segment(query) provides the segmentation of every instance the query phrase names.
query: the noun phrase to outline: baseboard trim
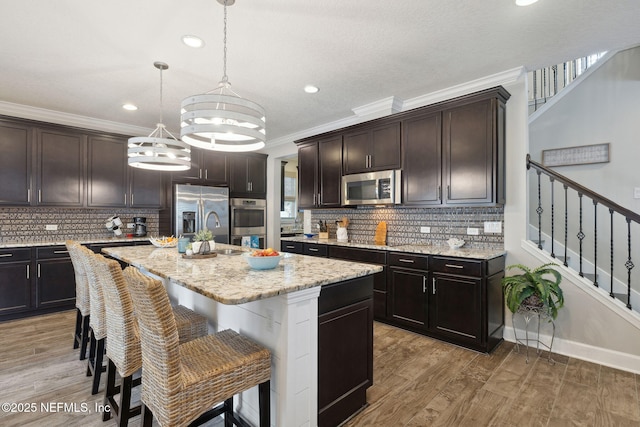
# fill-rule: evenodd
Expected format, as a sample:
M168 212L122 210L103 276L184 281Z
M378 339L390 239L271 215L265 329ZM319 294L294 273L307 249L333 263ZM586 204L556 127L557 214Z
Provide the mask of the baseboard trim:
M552 353L559 354L586 361L638 374L640 374L640 356L633 355L599 347L555 337L553 342ZM513 326L505 326L503 340L515 343L515 338ZM551 336L541 334L541 340L546 343L550 342ZM524 336L524 331L518 328L518 337Z

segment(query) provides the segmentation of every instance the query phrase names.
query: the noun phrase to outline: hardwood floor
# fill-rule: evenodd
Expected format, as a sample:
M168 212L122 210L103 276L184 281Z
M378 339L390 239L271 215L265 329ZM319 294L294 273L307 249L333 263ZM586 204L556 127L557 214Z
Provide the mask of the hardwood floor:
M481 354L379 323L374 324L374 384L368 391L369 406L345 424L350 427L363 426L580 426L640 426L640 378L634 374L554 354L555 365L547 363L546 355L540 358L530 351L530 362L526 364L524 353L517 353L513 344L504 342L490 355ZM75 312L71 311L0 324L0 403L35 404L35 411L7 412L4 407L0 414L0 426L115 426L113 421L103 423L95 408L103 401L104 380L99 395L91 396L89 378L85 377L86 362L78 360L78 351L72 349L72 334ZM136 417L128 424L137 426L140 421ZM40 407L41 403L49 404L48 411ZM210 425L220 425L219 419Z

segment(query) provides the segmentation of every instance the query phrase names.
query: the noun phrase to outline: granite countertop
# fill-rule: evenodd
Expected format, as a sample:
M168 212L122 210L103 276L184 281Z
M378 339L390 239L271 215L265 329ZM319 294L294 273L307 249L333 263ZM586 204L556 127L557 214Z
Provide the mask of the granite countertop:
M373 243L361 242L340 242L335 239L319 239L316 237L310 239L304 236L299 237L283 237L280 241L301 242L359 248L392 251L431 255L445 256L476 259L486 260L495 258L506 254L505 250L476 248L466 248L452 249L447 246L419 245L420 244L407 244L394 246L384 245L378 245Z
M5 248L20 248L29 247L46 246L65 245L65 240L42 240L40 241L16 242L4 242L0 243L0 249ZM123 237L114 237L106 238L101 238L71 239L83 244L93 244L125 242L148 242L149 237L135 237L131 238Z
M104 247L104 253L163 278L168 279L184 287L224 304L240 304L310 288L343 281L372 274L382 271L382 267L376 265L284 253L284 257L274 270L251 270L242 255L219 255L213 258L201 259L186 259L174 248L156 248L152 246ZM216 249L230 248L248 251L247 248L223 244L216 244Z

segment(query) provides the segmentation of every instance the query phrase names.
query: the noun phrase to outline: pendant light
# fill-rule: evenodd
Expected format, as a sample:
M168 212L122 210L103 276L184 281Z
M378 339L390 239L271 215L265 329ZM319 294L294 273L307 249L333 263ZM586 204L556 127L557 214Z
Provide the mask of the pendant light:
M223 76L217 88L204 94L191 96L183 100L181 107L181 139L190 145L201 148L219 151L233 151L237 152L258 150L265 146L265 113L263 108L256 103L241 97L231 89L231 85L226 74L227 60L227 7L234 4L236 0L218 0L224 7L224 41Z
M128 165L134 167L145 169L165 171L181 171L190 169L191 165L190 150L189 146L172 135L166 128L162 121L162 112L163 108L162 97L162 71L168 69L168 64L161 62L154 62L154 66L160 70L160 122L156 124L156 128L148 137L133 137L128 140Z

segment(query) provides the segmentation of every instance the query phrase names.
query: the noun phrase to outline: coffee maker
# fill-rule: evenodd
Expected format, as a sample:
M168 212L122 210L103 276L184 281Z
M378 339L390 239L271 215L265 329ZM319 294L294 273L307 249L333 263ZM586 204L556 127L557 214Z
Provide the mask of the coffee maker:
M134 235L137 237L142 237L146 236L147 232L146 225L146 217L134 217L133 220L135 226L134 231Z

